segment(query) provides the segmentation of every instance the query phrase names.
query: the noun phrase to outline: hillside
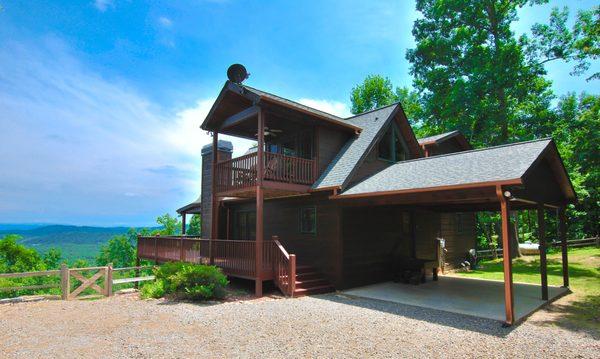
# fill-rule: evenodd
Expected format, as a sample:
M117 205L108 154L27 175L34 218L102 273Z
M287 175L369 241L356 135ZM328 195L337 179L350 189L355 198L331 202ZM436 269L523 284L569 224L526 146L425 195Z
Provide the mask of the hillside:
M130 227L102 227L59 225L54 225L34 226L25 229L20 225L4 225L0 231L0 237L9 234L16 234L22 237L22 243L36 249L41 253L46 252L49 248L54 247L59 248L62 252L64 258L70 261L81 258L93 263L101 245L107 242L112 236L127 233Z

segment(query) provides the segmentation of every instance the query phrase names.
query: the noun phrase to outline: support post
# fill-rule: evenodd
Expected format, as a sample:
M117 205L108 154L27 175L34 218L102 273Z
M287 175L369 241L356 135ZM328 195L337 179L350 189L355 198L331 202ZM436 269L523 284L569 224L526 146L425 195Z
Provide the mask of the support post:
M562 256L562 261L563 283L563 287L568 288L569 286L568 258L567 236L566 215L564 206L558 209L558 232L559 238L561 242Z
M229 207L227 205L226 210L226 239L228 240L232 239L230 237L230 226L231 228L230 219L230 213L231 211Z
M135 277L138 278L140 277L140 269L139 271L140 263L140 259L138 254L136 257L135 268L136 266L135 273ZM139 288L139 283L137 280L134 284L134 288L137 289Z
M256 274L255 293L257 297L262 297L262 263L264 228L263 229L264 192L262 187L264 174L264 123L265 119L263 110L260 108L258 115L258 133L257 156L257 176L256 199L256 223L255 256Z
M512 267L510 231L510 225L509 204L503 193L502 187L498 185L496 188L496 193L500 203L501 219L502 224L501 226L503 249L504 288L505 308L506 319L505 324L510 325L514 324L514 305L513 286Z
M538 204L537 210L538 222L538 234L540 257L540 267L542 296L542 300L548 300L548 290L547 267L547 258L546 253L547 247L546 240L545 209L543 204Z
M62 263L61 266L60 272L61 278L61 296L62 300L68 300L70 292L70 277L69 270L66 264Z
M183 262L185 261L184 241L184 238L182 237L180 237L180 261Z
M113 282L113 270L112 263L109 263L105 269L105 284L104 282L105 288L105 296L108 297L112 296L113 292L112 288Z
M186 235L186 212L182 213L182 226L181 231L182 235Z
M211 210L212 210L211 217L211 233L209 245L209 262L212 266L214 263L214 255L213 251L214 243L214 239L216 239L218 235L218 206L216 192L217 174L216 172L218 160L218 132L214 130L213 135L212 157L211 184L211 193L212 197Z

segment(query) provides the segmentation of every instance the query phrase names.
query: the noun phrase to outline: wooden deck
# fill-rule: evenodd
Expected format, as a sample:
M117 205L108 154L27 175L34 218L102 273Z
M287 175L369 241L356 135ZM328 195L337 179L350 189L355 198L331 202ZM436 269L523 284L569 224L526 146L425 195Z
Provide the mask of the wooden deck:
M283 293L291 296L294 292L294 281L290 281L289 278L295 278L296 267L295 256L287 253L276 237L272 240L264 241L262 251L262 270L257 270L256 261L256 242L252 240L236 240L206 239L189 236L154 236L150 237L138 237L137 257L141 259L151 260L160 263L176 261L219 266L227 276L248 279L273 280Z

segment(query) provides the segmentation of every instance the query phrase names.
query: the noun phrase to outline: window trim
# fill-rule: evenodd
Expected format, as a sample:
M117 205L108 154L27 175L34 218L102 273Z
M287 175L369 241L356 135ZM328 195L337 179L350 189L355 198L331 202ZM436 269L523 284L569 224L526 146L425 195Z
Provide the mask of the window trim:
M316 206L312 205L313 206L303 206L299 208L298 215L298 227L299 233L304 234L311 234L316 235L317 233L317 210ZM313 227L313 231L304 231L302 227L302 214L303 210L308 210L306 209L310 209L314 211Z

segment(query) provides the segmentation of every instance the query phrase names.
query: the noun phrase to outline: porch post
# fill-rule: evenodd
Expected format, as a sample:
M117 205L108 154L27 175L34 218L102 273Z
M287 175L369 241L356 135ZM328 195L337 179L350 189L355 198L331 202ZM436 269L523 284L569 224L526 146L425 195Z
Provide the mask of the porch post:
M213 252L214 242L218 235L218 205L216 191L216 182L217 176L216 171L218 159L218 132L214 130L213 135L212 157L211 170L211 234L209 244L209 262L211 265L214 264L214 256Z
M255 255L256 274L255 287L255 293L257 297L262 297L262 270L263 238L264 234L263 221L263 210L264 194L263 190L264 160L264 113L262 109L259 109L258 116L258 133L257 156L257 175L256 198L256 222Z
M500 203L501 217L502 223L501 227L503 248L503 263L504 275L505 309L506 319L505 324L510 325L514 324L514 304L513 287L512 266L510 232L510 227L509 204L505 197L501 186L497 185L496 188L496 193Z
M541 276L542 298L544 300L548 300L548 290L546 249L547 249L546 241L545 210L544 205L539 203L537 207L538 225L538 234L540 257L540 272Z
M181 231L182 235L186 235L186 214L184 211L182 214L182 226Z
M560 207L558 210L558 232L559 238L561 242L562 254L562 260L563 282L563 287L569 287L568 257L567 245L567 241L566 230L567 232L566 220L565 207Z

